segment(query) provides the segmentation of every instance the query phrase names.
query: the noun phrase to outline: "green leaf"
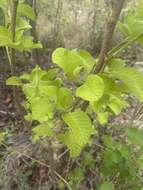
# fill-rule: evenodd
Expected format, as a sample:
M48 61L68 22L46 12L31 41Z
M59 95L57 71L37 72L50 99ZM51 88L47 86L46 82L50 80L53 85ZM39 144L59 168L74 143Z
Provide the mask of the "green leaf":
M101 77L100 77L96 75L89 75L86 80L84 84L78 88L77 88L76 92L76 96L88 101L97 101L103 96L104 90L104 83Z
M134 95L138 98L141 100L139 101L143 101L143 74L136 69L134 68L125 67L127 68L119 69L116 71L112 71L111 73L115 78L119 79L126 85L128 90Z
M32 111L31 116L33 120L37 120L41 122L46 122L48 120L53 118L54 109L54 105L50 102L49 101L46 97L34 97L36 98L32 98L30 102L30 110Z
M78 55L81 57L83 61L86 66L89 66L89 68L92 68L90 67L97 63L96 61L88 51L82 50L81 49L77 51Z
M69 184L72 190L77 189L78 188L78 184L84 179L84 169L80 167L81 168L76 168L71 171L69 175Z
M127 107L128 105L126 101L122 98L122 99L114 95L110 94L110 96L108 106L117 116L122 110L122 109Z
M64 134L60 136L60 140L70 149L70 155L73 157L79 156L80 153L83 147L87 144L88 144L91 134L92 136L93 130L92 125L90 120L86 113L83 112L79 110L79 112L77 109L77 111L66 114L63 117L64 122L68 125L69 128L67 132Z
M115 84L115 80L106 74L100 74L99 76L101 77L104 83L104 94L108 94L112 93L117 92L118 88L116 82Z
M28 24L30 23L26 21L26 20L19 17L16 19L16 30L22 30L31 29L32 28L30 24Z
M140 168L143 169L143 154L141 154L138 159L138 163Z
M53 123L50 121L48 121L48 122L40 124L31 130L34 132L34 135L32 139L35 141L39 140L41 136L42 137L52 136L53 132L52 128L53 130Z
M8 133L6 132L0 132L0 144L4 141L6 136L7 136Z
M8 8L8 0L0 0L0 8L2 8L2 9L6 14L6 12Z
M126 135L127 133L128 138L131 142L132 143L139 146L143 147L143 130L142 130L135 128L128 128L126 131Z
M31 51L33 49L42 48L42 44L38 42L39 43L34 43L33 41L33 37L31 36L22 36L22 37L17 44L16 43L14 47L13 45L14 48L22 52L23 51Z
M109 95L105 95L107 94L103 95L101 99L98 101L94 102L90 102L90 105L92 109L95 113L102 112L106 110L109 99Z
M6 28L2 26L0 26L0 46L7 46L12 45L12 35L10 31Z
M20 3L18 6L18 7L17 11L18 15L27 17L28 18L32 20L35 20L36 18L36 16L32 8L32 7L27 4L23 3Z
M115 190L114 186L112 182L105 182L101 185L100 190Z
M24 84L22 87L22 89L24 93L26 96L27 100L29 100L33 98L34 97L36 97L36 91L37 93L36 87L31 83L27 83L29 84Z
M53 80L57 77L59 70L60 69L55 68L57 69L52 69L48 70L46 74L42 77L42 80Z
M129 43L129 41L133 42L136 41L140 43L143 43L143 13L142 15L143 5L142 0L139 0L137 4L137 6L135 6L131 9L129 10L124 19L123 22L119 22L119 26L118 24L120 30L127 36L128 40Z
M58 48L53 52L52 57L53 62L63 69L66 74L70 77L73 78L76 73L79 73L79 71L83 68L87 69L88 71L92 67L94 63L94 59L92 57L88 52L81 50L78 51L74 50L70 50L63 48ZM77 71L78 68L78 72Z
M97 115L97 119L101 125L103 125L107 123L108 122L109 114L108 112L98 112Z
M6 82L6 85L8 85L21 86L22 84L21 79L18 77L13 77L15 76L8 78Z
M39 84L38 89L39 87L39 93L45 97L49 100L53 102L56 102L57 100L57 92L58 88L56 86L50 85Z
M122 156L123 157L127 158L129 157L131 152L130 151L129 147L126 145L118 141L114 140L114 138L112 136L108 135L104 135L103 138L104 143L107 148L111 150L115 150L114 151L118 150Z
M62 110L66 110L67 109L71 106L73 102L73 98L71 90L70 90L66 88L59 88L57 91L57 108Z
M121 59L115 58L113 58L113 60L112 58L108 64L110 70L114 70L117 71L117 70L122 68L125 67L126 63L127 62Z

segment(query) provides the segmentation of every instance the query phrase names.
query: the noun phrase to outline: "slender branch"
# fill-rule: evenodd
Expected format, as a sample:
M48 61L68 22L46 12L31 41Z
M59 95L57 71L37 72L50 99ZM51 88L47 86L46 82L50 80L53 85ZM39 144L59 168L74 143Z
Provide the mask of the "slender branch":
M11 10L10 9L11 13L11 23L10 27L12 35L12 42L15 42L16 34L16 26L17 10L19 2L19 0L11 0L10 2L11 4L11 8L10 6ZM14 76L16 73L16 52L14 48L9 49L11 50L10 53L10 57L9 55L8 48L6 48L7 53L9 61L11 68L11 74ZM16 87L13 87L13 95L15 103L15 105L18 111L17 113L19 114L25 126L25 122L23 118L23 112L22 114L23 110L21 105L20 105L18 92Z
M39 50L37 49L33 49L32 52L32 57L34 64L41 66L40 65L40 57ZM34 38L34 42L37 43L38 41L38 37L36 29L36 21L32 21L31 19L30 23L32 27L31 30L31 34ZM37 10L37 0L31 0L33 1L29 4L31 5L36 16L36 19L38 15Z
M49 141L49 145L48 149L49 153L49 160L50 164L51 176L54 183L55 181L55 174L54 176L55 169L55 165L54 154L53 150L52 141L54 139L50 139Z
M94 66L91 72L92 73L96 74L101 72L105 69L104 68L108 62L108 53L111 47L112 40L115 29L120 15L121 11L123 7L124 3L127 0L115 0L114 4L113 5L111 17L109 17L109 18L106 25L106 30L105 32L103 41L101 50L99 55L99 59L97 65ZM86 110L89 104L89 103L85 101L81 106L81 108L84 112Z
M97 73L101 72L103 67L107 64L108 60L107 55L109 50L110 50L112 42L112 40L115 29L117 23L122 9L124 4L125 0L114 0L111 16L111 18L110 16L107 22L106 28L106 32L105 32L103 41L101 50L99 56L99 60L96 67L95 65L92 71L92 73Z
M15 29L16 31L16 20L17 12L18 2L20 1L16 0L12 0L11 5L11 27L12 37L12 41L15 42L15 38L16 34ZM11 51L11 65L12 75L13 75L15 74L16 66L15 53L15 49L12 48Z

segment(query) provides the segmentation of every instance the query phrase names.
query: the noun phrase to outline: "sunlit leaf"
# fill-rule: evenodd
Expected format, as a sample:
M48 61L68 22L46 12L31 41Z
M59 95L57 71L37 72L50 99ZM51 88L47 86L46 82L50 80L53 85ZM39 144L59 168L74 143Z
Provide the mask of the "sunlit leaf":
M68 125L69 128L67 132L64 134L60 136L60 140L70 149L70 155L73 157L75 157L79 155L82 149L89 141L91 134L92 136L93 130L92 125L90 120L86 113L85 113L81 111L74 111L76 112L72 112L65 115L63 117L64 122Z
M86 80L84 84L78 88L77 88L76 92L76 96L80 97L85 100L90 101L97 101L103 96L104 90L104 83L101 77L100 77L96 75L89 75Z

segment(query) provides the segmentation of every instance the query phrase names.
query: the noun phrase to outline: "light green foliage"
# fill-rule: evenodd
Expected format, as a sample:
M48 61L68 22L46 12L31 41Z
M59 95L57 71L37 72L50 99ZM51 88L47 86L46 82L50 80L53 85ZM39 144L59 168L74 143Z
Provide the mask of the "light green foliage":
M125 67L126 68L122 68L117 70L111 71L111 74L114 78L119 79L124 83L129 91L140 99L140 101L143 101L143 73L139 72L137 69L133 68Z
M12 40L11 37L12 39L12 34L11 33L8 29L2 26L0 26L0 46L9 46L7 45L12 46L13 42L12 44Z
M49 120L53 118L54 104L50 103L50 100L47 98L40 96L38 97L32 98L30 102L30 108L32 111L31 116L32 120L37 120L41 122L44 122Z
M111 70L117 71L117 70L125 67L126 65L126 61L123 60L118 58L115 58L111 59L108 65L109 69L109 70L113 71Z
M128 105L126 101L121 99L122 98L119 98L116 96L112 94L111 93L109 100L108 106L117 116L122 110L122 109L127 107L127 105Z
M93 157L91 152L87 151L84 151L80 162L80 166L76 168L75 168L71 171L69 175L68 180L70 187L74 190L74 189L78 189L81 183L82 184L84 180L85 179L87 178L86 174L90 168L91 170L95 165L95 161Z
M32 131L33 131L35 135L33 137L33 141L37 141L40 140L40 137L45 137L54 135L53 134L53 129L52 131L53 125L53 124L50 120L49 122L41 124L35 127Z
M67 145L70 150L70 155L73 157L75 157L79 155L82 149L89 141L90 137L93 133L93 130L91 122L87 114L81 111L78 111L77 109L77 111L69 113L63 116L63 118L64 122L68 125L69 129L68 130L65 134L61 135L60 138L64 143L65 144Z
M8 85L15 85L13 86L17 85L16 86L22 85L22 83L19 77L13 77L15 76L11 77L6 81L7 86Z
M77 96L89 102L89 114L93 113L97 115L94 120L98 121L101 125L105 125L112 114L118 115L122 110L128 106L128 103L126 99L127 95L130 95L130 91L140 99L142 99L143 90L142 86L143 76L139 71L133 68L126 67L123 60L119 59L113 59L105 71L105 72L99 75L91 74L85 75L80 87L68 88L65 87L64 80L59 79L58 75L60 76L61 74L59 69L52 69L48 71L41 70L38 66L29 74L24 74L19 78L15 78L8 79L7 83L11 85L20 84L22 87L28 102L26 106L28 110L28 114L25 118L31 121L36 119L40 124L40 128L38 125L38 130L33 130L37 139L43 136L42 135L41 131L46 129L45 124L52 121L54 126L56 113L60 114L62 126L67 123L68 127L66 132L63 131L58 138L69 148L71 157L78 156L82 150L89 141L90 137L93 133L93 130L91 121L86 113L80 110L70 112L73 108ZM53 59L65 72L67 74L73 75L73 70L77 68L79 63L85 65L91 61L87 61L90 56L90 54L83 52L85 51L66 50L62 48L58 48L53 54ZM107 159L106 163L112 162L112 164L104 165L105 173L108 173L109 168L112 173L116 163L120 168L123 163L124 157L122 150L106 150L104 154ZM118 73L117 71L117 67L113 67L113 63L118 63ZM44 136L49 136L49 132L48 129ZM129 161L128 169L130 168L131 162ZM82 59L78 54L83 55ZM63 79L67 79L65 75ZM49 128L50 131L54 129ZM66 56L70 54L70 57ZM71 59L72 55L74 59ZM77 57L77 63L75 62ZM69 66L71 63L71 69ZM113 169L111 169L112 165Z
M137 5L138 6L134 7L130 10L129 11L125 17L123 22L119 22L119 27L121 30L128 38L137 40L137 41L141 43L143 42L142 38L143 40L143 16L142 12L143 8L143 4L142 0L138 0Z
M118 22L119 29L120 29L123 34L125 35L125 39L111 50L108 55L115 56L123 50L127 48L128 48L129 45L132 45L132 43L136 42L142 45L143 43L143 16L142 12L143 8L143 4L142 0L137 0L136 3L138 5L130 7L131 8L127 11L123 20Z
M126 133L131 143L135 144L139 146L143 147L143 139L142 141L143 137L143 130L135 128L128 128L126 131Z
M102 152L103 165L102 166L102 171L105 176L116 176L118 173L118 179L121 184L133 184L137 183L139 186L139 176L136 174L140 171L139 170L137 162L138 162L137 152L135 153L132 148L119 140L118 141L114 139L110 136L108 135L107 137L107 135L103 137L104 144L106 145L106 149Z
M32 6L31 8L28 4L22 3L21 2L18 6L17 13L19 16L24 16L32 20L35 20L36 17L34 12L32 8Z
M33 134L33 141L38 141L42 139L52 139L52 137L64 145L69 149L71 157L78 157L81 153L84 158L81 162L83 168L74 168L69 177L69 182L73 189L78 188L78 183L85 179L86 168L91 167L95 164L92 158L86 153L85 157L83 149L88 145L86 150L90 150L90 144L96 145L96 142L102 142L97 149L102 149L96 152L96 162L100 165L101 177L99 184L97 184L99 190L112 190L116 189L116 185L119 184L119 189L126 189L127 186L132 187L132 190L140 190L141 188L143 161L143 154L142 150L143 144L143 131L135 128L128 128L122 131L118 131L115 136L116 132L108 122L111 116L119 115L129 104L128 99L129 95L133 95L143 102L143 74L135 68L128 67L125 60L119 59L117 56L118 53L134 41L141 41L142 31L142 8L142 0L139 8L138 6L134 11L130 10L122 24L120 22L120 28L124 29L126 36L125 40L110 51L107 57L109 56L108 64L102 73L93 74L92 69L98 59L94 59L87 51L81 50L70 50L63 48L58 48L53 52L52 59L56 67L47 71L42 69L37 66L30 73L26 73L19 77L13 76L7 80L7 84L21 86L26 98L25 108L27 112L26 119L30 121L37 121L38 124L32 130ZM35 20L35 17L29 6L21 4L18 9L18 14L16 32L16 41L12 43L10 29L3 26L0 27L0 40L1 46L6 46L14 48L20 51L29 51L33 48L40 48L41 44L34 44L31 36L25 36L25 31L30 28L29 22L19 15ZM106 135L102 135L102 128L96 128L100 131L95 132L96 124L100 127L106 126L103 130ZM91 142L92 135L96 137ZM88 103L86 108L84 103Z
M71 106L73 102L73 97L70 90L67 88L59 88L57 91L57 108L60 110L65 110Z
M97 119L101 125L103 125L107 123L108 123L109 113L110 112L98 112L97 115Z
M143 154L141 154L138 159L138 163L140 168L143 169Z
M82 181L82 179L83 181L85 176L84 175L84 170L83 172L82 168L75 168L69 175L69 185L70 185L72 189L78 189L79 185Z
M87 52L82 50L68 50L64 48L57 48L53 53L52 58L53 62L63 69L65 73L66 74L70 77L72 78L78 74L79 74L82 69L88 72L90 71L92 67L95 62L94 58Z
M76 96L80 97L85 100L93 102L91 101L98 101L102 96L104 92L104 84L102 78L98 77L100 76L94 75L89 75L86 80L84 84L78 88L76 92Z
M5 139L5 137L9 134L6 132L0 132L0 145Z
M11 9L10 5L11 5L8 0L4 1L6 2L2 1L0 2L0 6L4 12L5 18L5 26L0 26L0 47L8 47L13 48L19 51L30 51L35 48L42 48L42 44L40 42L36 43L33 42L33 37L25 34L25 31L29 30L31 27L28 20L27 19L35 20L36 17L34 12L32 8L27 4L20 2L19 2L17 10L16 26L15 37L15 42L13 42L12 37L11 28L6 26L10 26L11 18L10 9Z
M115 190L114 186L112 182L105 182L101 185L100 190Z

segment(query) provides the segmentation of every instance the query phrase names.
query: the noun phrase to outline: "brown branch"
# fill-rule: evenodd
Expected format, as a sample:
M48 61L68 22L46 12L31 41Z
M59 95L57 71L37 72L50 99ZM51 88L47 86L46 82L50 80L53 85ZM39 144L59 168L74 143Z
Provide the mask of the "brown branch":
M11 0L11 23L10 27L12 35L12 42L15 42L16 32L16 26L17 10L19 2L19 0ZM19 101L19 97L18 92L16 87L13 87L13 95L15 103L16 109L17 107L17 112L20 116L23 122L24 123L25 123L23 117L23 110L21 106ZM10 58L11 66L11 74L14 76L16 73L16 52L14 48L9 49L11 50Z
M99 59L97 65L93 67L92 73L97 73L101 72L104 67L107 63L108 61L107 54L111 47L113 35L119 18L120 14L124 4L125 0L114 0L113 6L112 9L111 17L109 17L109 18L106 25L106 30L105 32L103 41L101 50L99 55Z
M16 18L17 14L18 0L12 0L11 5L11 27L12 37L12 41L15 42L15 38L16 32L15 33L16 27ZM15 49L12 48L11 51L11 69L12 75L15 75L16 66L15 53Z
M107 55L109 50L110 50L113 36L118 20L122 9L124 4L125 0L113 0L115 1L112 8L112 13L107 22L106 26L106 30L105 32L103 41L101 50L99 55L99 59L97 65L94 66L91 72L92 73L96 74L102 72L108 61L108 59ZM87 108L89 104L90 103L86 101L85 100L81 106L81 109L84 111L86 111Z
M40 53L38 49L33 49L32 52L32 59L33 63L40 66ZM30 25L32 26L31 30L31 34L34 38L34 43L38 43L38 37L36 29L36 21L32 21L34 20L30 21ZM38 15L37 10L37 0L33 0L31 4L30 2L31 7L32 7L34 12L36 16L36 20Z

